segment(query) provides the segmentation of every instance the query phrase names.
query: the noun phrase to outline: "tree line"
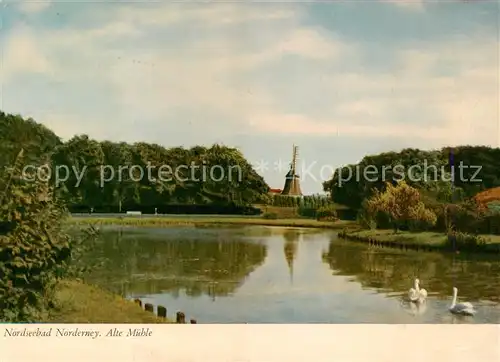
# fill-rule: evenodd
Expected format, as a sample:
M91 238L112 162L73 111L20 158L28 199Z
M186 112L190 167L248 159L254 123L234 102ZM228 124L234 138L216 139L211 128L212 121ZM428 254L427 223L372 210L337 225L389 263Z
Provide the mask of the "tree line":
M406 149L399 152L384 153L365 157L359 164L346 166L335 172L332 178L323 184L324 190L330 192L333 201L358 211L358 220L363 226L371 228L393 228L397 230L426 230L443 231L455 237L456 233L485 234L500 234L500 213L498 208L490 207L479 200L486 200L486 197L479 198L475 197L479 192L500 186L500 149L482 146L462 146L454 148L444 148L440 150L426 151L415 149ZM411 166L417 165L422 172L418 177L407 177L403 180L399 174L391 172L397 165L402 165L402 169L409 170ZM370 167L372 171L369 177L348 177L356 173L360 174Z
M402 179L395 170L399 167L406 171L404 180L407 184L420 190L426 195L442 201L458 201L470 198L479 192L493 187L500 186L500 148L495 148L484 146L461 146L452 148L448 147L437 150L426 151L417 149L405 149L399 152L390 152L366 156L357 164L348 165L336 170L331 179L323 183L323 189L330 193L334 202L359 210L364 200L374 194L374 190L382 190L387 182L395 183ZM413 177L408 177L411 166L418 172L413 172ZM363 177L364 171L370 177Z
M268 193L269 187L261 176L256 172L238 149L216 144L209 147L199 146L188 148L178 147L166 148L160 145L141 142L131 144L123 142L99 141L92 139L86 135L78 135L64 143L54 132L30 119L24 119L20 116L7 114L0 112L1 148L0 165L7 166L12 165L14 159L21 148L25 150L24 165L50 165L52 172L57 166L71 171L65 175L63 182L56 180L54 171L50 180L57 183L57 196L66 202L70 210L85 211L92 209L96 212L118 212L129 209L136 210L146 206L149 211L165 205L211 205L218 207L248 206L260 200ZM160 170L162 166L175 171L175 175L146 177L139 174L147 169ZM211 174L207 174L207 170L216 170ZM102 175L107 169L108 175Z
M354 219L349 210L339 205L335 205L327 195L322 195L318 194L302 196L293 196L277 194L271 194L263 201L266 205L275 207L274 211L270 212L266 212L263 216L270 219L281 218L288 218L301 217L321 219L327 219L335 221L339 218L346 219Z
M328 206L332 204L331 200L325 195L308 195L299 197L278 194L276 195L272 195L269 203L273 206L280 207L295 207L316 209L316 208Z

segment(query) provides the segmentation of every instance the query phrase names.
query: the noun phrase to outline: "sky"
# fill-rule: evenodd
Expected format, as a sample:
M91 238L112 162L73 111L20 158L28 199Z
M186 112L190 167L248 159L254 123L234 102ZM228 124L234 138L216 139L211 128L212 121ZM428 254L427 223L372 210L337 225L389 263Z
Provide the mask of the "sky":
M77 134L86 134L98 140L157 143L167 147L221 144L239 148L272 188L282 188L294 143L299 147L298 168L304 193L322 192L321 182L330 178L334 168L360 161L365 155L411 147L429 149L462 144L499 146L499 6L497 2L448 0L428 2L417 0L322 2L157 2L51 1L35 2L3 0L1 10L0 46L2 53L0 72L0 110L32 118L50 128L66 140Z

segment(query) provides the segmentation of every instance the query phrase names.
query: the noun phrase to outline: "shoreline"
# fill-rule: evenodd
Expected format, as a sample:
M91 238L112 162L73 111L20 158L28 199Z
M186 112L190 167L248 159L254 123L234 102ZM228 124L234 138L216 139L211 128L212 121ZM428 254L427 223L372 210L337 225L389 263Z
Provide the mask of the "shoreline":
M487 244L478 246L473 248L452 250L446 243L447 238L446 234L438 232L415 232L401 231L396 234L391 230L371 230L363 229L354 221L339 220L335 222L321 221L303 218L267 219L259 217L203 215L199 216L180 215L170 216L126 216L118 217L113 215L108 217L104 216L73 216L67 219L68 225L81 226L89 225L98 226L115 226L153 228L163 228L184 226L197 227L257 226L315 229L336 230L339 238L355 242L360 242L380 247L385 247L408 250L435 252L459 252L481 254L500 254L500 235L480 235L490 240Z
M47 316L43 322L60 324L73 323L85 324L90 323L145 324L156 324L173 323L170 319L166 319L158 317L154 314L141 308L138 304L126 299L119 295L112 293L94 285L77 280L70 279L60 280L56 288L56 299L55 306L49 311Z
M309 228L339 230L354 228L358 227L356 222L340 220L335 222L319 221L312 219L267 219L251 217L220 217L214 216L194 217L184 216L186 217L150 216L98 217L91 217L80 216L78 217L70 217L67 222L73 225L111 225L141 227L160 227L193 226L200 227L236 225L247 226L267 226L286 227Z
M453 249L448 246L446 234L435 232L415 232L401 231L396 234L391 230L368 230L364 230L348 231L344 230L338 233L338 237L342 239L354 242L359 242L379 247L386 247L407 250L434 252L450 252L459 253L461 252L475 254L500 254L500 236L496 235L480 235L490 240L487 244L468 249Z

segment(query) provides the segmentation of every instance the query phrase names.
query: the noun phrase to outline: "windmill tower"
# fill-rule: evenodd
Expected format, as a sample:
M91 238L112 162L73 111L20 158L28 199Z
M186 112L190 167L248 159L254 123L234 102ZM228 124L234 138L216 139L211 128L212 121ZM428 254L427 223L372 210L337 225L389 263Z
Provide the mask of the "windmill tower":
M298 154L298 146L293 145L292 161L290 165L290 169L285 178L285 184L283 190L281 194L288 196L302 196L302 193L300 185L300 179L296 172L296 166Z

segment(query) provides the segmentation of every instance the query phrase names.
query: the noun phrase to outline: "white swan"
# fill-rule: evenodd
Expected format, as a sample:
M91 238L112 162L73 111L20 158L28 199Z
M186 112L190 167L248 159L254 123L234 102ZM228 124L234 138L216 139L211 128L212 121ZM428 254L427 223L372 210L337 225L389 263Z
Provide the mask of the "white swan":
M414 284L414 288L410 288L408 292L408 298L409 298L411 302L417 302L419 303L425 301L425 300L427 296L427 291L424 289L420 289L419 286L419 279L415 279Z
M420 299L418 300L421 302L425 301L425 298L426 300L428 294L425 288L420 289L419 287L419 283L420 283L419 279L416 279L415 283L416 285L416 289Z
M410 288L408 292L408 297L410 301L415 302L418 300L417 285L418 279L415 279L414 284L414 288Z
M449 311L454 314L467 315L471 315L469 316L475 315L476 311L471 303L467 302L461 303L456 303L457 300L458 290L456 287L453 287L453 298L451 306L449 307Z

